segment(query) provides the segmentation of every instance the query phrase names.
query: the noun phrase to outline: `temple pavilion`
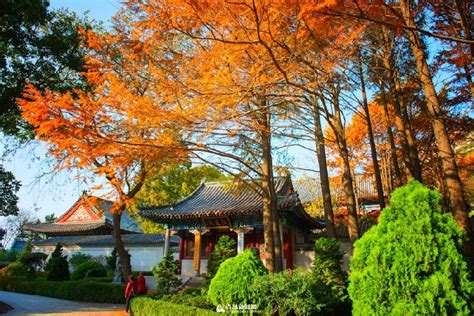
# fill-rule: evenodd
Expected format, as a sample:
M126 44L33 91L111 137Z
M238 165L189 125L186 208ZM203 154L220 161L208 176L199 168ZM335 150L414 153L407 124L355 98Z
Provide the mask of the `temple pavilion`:
M180 236L179 259L181 274L187 276L195 276L206 272L207 260L216 243L220 236L227 235L237 241L237 252L241 253L244 249L251 247L260 248L261 259L265 261L263 248L264 244L262 211L263 207L262 198L258 188L252 188L249 184L229 181L216 183L202 183L195 191L185 198L173 204L157 207L152 207L141 210L140 216L158 223L164 224L167 229L167 237L171 234ZM280 226L280 237L283 247L283 258L284 266L288 269L294 268L296 261L295 243L304 243L309 235L311 230L324 228L324 224L317 221L307 214L289 178L276 178L275 183L275 188L278 197L277 204Z

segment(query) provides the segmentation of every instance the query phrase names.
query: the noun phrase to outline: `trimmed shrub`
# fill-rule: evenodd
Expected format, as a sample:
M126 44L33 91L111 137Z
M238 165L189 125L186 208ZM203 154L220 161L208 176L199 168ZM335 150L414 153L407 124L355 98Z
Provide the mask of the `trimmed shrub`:
M103 277L107 276L107 272L105 268L100 263L93 261L90 261L83 263L79 266L78 266L76 270L72 272L71 277L72 280L78 280L86 278L88 272L92 270L97 270L92 274L98 274L96 275L90 275L90 277L97 276L99 277Z
M327 314L328 303L326 301L326 294L324 285L319 282L311 272L304 271L299 268L293 271L286 271L279 273L268 274L255 278L253 286L255 301L250 302L257 305L260 310L271 315L277 313L280 315L304 315Z
M69 275L69 268L68 264L67 257L62 255L62 247L60 243L58 243L55 248L55 249L51 255L51 257L47 263L45 267L45 271L49 272L47 276L47 280L54 281L59 281L68 280L70 276Z
M77 281L71 281L57 282L37 279L33 280L17 279L4 277L0 277L0 290L37 295L52 297L70 300L79 301L101 303L121 304L125 302L124 295L124 285L109 284L85 280Z
M162 300L158 300L146 297L134 297L131 302L131 314L138 316L161 315L170 315L170 313L176 315L220 315L212 310L201 309L196 307L172 303L167 301Z
M355 243L354 255L351 261L351 271L348 291L353 303L353 311L354 315L387 314L435 315L458 314L472 314L472 299L474 284L470 279L467 264L460 253L460 249L464 235L450 214L442 214L439 202L441 197L438 192L430 190L418 182L410 181L407 185L394 191L391 198L390 206L383 210L378 225L372 228Z
M104 269L106 268L96 268L88 270L85 276L86 279L92 278L103 277L107 277L107 271Z
M218 269L222 262L236 255L236 244L234 240L227 235L222 235L219 239L216 245L210 255L207 265L207 270L206 281L208 285L217 272Z
M179 278L177 278L178 268L179 265L177 260L174 259L172 253L168 252L159 264L152 269L153 274L155 279L157 283L157 289L166 293L172 292L177 290L181 285L181 282Z
M201 295L200 290L194 289L194 290L198 290L190 294L180 293L165 295L162 296L158 299L172 303L195 307L203 309L214 310L214 306L209 300L206 295Z
M209 287L208 296L211 302L216 306L220 304L224 306L224 310L228 304L251 304L255 302L255 296L252 290L252 286L255 278L268 273L262 262L251 249L247 250L233 258L229 258L221 264L215 276L212 280Z
M69 259L69 263L72 265L73 269L76 269L82 264L89 261L92 261L93 257L90 255L79 252L74 254L73 254L71 258Z

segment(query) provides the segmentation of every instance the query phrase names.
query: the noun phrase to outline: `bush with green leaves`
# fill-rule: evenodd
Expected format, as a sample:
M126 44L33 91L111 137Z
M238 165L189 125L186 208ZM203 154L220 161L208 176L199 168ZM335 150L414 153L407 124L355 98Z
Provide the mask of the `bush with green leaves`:
M198 316L203 315L203 316L214 315L221 315L211 310L202 309L184 304L180 304L162 300L153 299L148 297L139 296L132 299L131 304L131 314L138 316L142 316L155 315L159 316L162 315L194 315Z
M168 252L162 260L152 270L155 279L157 283L157 289L163 292L167 293L175 291L181 286L181 281L177 276L179 263L174 258L171 252Z
M207 271L206 280L208 284L216 274L218 269L222 262L236 255L236 242L232 238L227 235L222 235L219 239L209 257L207 265Z
M410 181L407 185L394 191L390 201L390 206L382 211L378 224L367 232L355 244L354 254L351 261L348 292L353 303L353 315L382 315L389 314L420 315L473 314L472 308L474 285L470 278L467 264L460 251L464 236L463 232L457 225L451 214L443 214L439 202L441 197L439 193L426 187L415 181Z
M96 282L89 280L72 281L56 282L39 279L32 280L7 277L0 277L0 290L59 298L69 300L100 303L123 304L125 301L124 294L124 286L101 282Z
M221 264L216 274L212 280L209 287L208 296L210 300L215 306L222 305L224 309L230 304L252 304L257 300L252 289L254 279L259 276L266 274L267 271L262 262L252 249L247 249L246 251L234 257L228 259Z
M17 278L25 278L30 279L35 277L35 272L33 268L19 261L16 261L9 264L5 267L0 270L0 275L3 276Z
M280 315L306 315L323 314L326 310L329 304L325 301L327 296L324 287L311 272L299 268L292 271L287 271L263 275L254 279L253 288L255 300L250 303L257 305L259 310L272 315L277 313Z
M9 250L1 249L0 250L0 262L4 262L8 263L16 261L16 260L19 255L18 251L17 251L14 249Z
M97 262L93 261L87 261L78 266L77 269L72 272L71 277L72 280L76 280L85 279L88 273L92 270L97 270L91 273L93 274L88 276L92 277L103 277L107 276L107 272L104 266L101 264Z
M86 262L94 260L93 259L93 257L91 255L79 252L78 252L74 254L73 254L71 258L70 257L69 262L73 268L73 269L77 269L80 265Z
M45 269L48 273L47 280L54 281L60 281L69 280L70 276L69 273L69 268L68 264L67 257L62 255L62 247L60 243L58 243L55 248L52 254L45 267Z
M329 308L332 306L333 308L341 307L348 304L347 283L347 273L342 269L344 253L340 249L340 242L333 238L320 237L316 240L314 248L315 252L315 258L312 265L312 271L314 275L321 287L324 287L325 297L325 301Z

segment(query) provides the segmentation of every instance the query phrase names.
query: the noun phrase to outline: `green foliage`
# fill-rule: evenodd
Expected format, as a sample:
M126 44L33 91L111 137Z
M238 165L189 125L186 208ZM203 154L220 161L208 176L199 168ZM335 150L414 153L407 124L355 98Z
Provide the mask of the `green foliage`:
M57 219L57 218L53 212L52 214L46 215L45 218L45 223L54 223Z
M47 254L38 252L34 252L36 253L30 253L26 255L22 258L22 263L23 263L31 267L36 271L39 271L42 267L44 263L48 256Z
M196 289L192 289L196 291L191 293L187 292L188 293L180 293L163 295L158 299L176 304L180 304L204 309L213 310L214 308L213 304L209 300L206 295L201 295L200 290Z
M12 262L16 260L19 255L18 251L17 251L13 249L10 250L0 249L0 262Z
M234 257L228 259L221 264L215 276L212 280L209 287L208 296L211 302L216 306L222 304L224 307L230 304L250 304L254 303L256 299L252 287L255 278L268 273L262 262L254 253L250 248L245 251Z
M158 167L152 170L144 185L136 197L139 206L141 207L171 204L183 198L193 192L200 184L202 179L206 179L206 181L216 181L226 179L226 177L216 168L208 165L191 167L191 163L181 164L182 165L170 164L162 164ZM163 226L139 217L140 227L146 233L162 233L164 230Z
M138 316L163 315L170 315L170 313L177 315L220 315L212 310L201 309L193 306L189 306L184 304L179 304L166 301L162 300L156 300L151 298L145 297L136 297L132 299L131 306L131 314Z
M319 281L311 272L303 271L301 268L296 270L264 275L255 278L253 286L255 300L251 303L256 304L260 310L264 311L269 314L275 314L277 311L279 315L289 315L287 314L304 315L328 314L328 306L331 304L326 301L327 296L324 288Z
M125 302L124 295L124 286L101 282L95 282L90 280L72 281L56 282L37 279L31 280L0 277L0 290L53 297L63 299L78 301L101 303L122 304Z
M313 274L316 277L320 287L324 287L324 291L326 294L325 300L328 305L335 306L342 304L348 300L347 287L347 273L342 268L344 253L340 249L340 243L336 239L330 238L322 237L315 241L315 257L312 268Z
M255 303L263 310L271 314L277 312L281 315L291 314L300 315L329 314L334 314L339 315L350 314L350 306L348 300L346 288L347 280L347 275L342 269L342 262L343 254L340 250L340 245L337 240L328 238L319 238L315 244L316 257L313 263L313 268L311 272L307 272L300 269L289 272L276 273L262 276L255 279L253 286L254 293L256 299Z
M166 293L168 293L177 290L181 286L181 282L179 278L177 278L178 268L179 265L177 260L174 259L172 253L168 252L159 264L152 269L153 274L155 279L157 283L157 289Z
M69 268L68 264L67 257L62 255L62 247L60 243L58 243L55 248L55 249L51 255L51 257L47 263L44 270L48 272L47 280L54 281L61 281L68 280L70 276L69 275Z
M90 22L84 18L79 18L76 14L64 10L48 11L49 1L44 1L17 0L15 1L0 1L0 10L2 16L0 23L0 44L0 75L2 79L0 83L0 128L5 134L16 136L21 140L31 139L33 135L31 127L20 118L20 112L15 101L21 97L26 81L42 89L47 88L54 91L68 92L73 88L85 88L85 81L79 73L84 70L84 51L80 44L79 26L86 29L90 27Z
M221 263L230 258L236 255L236 244L234 240L227 235L222 235L219 239L216 245L210 255L207 266L207 270L206 281L209 283L215 275Z
M82 253L80 252L76 252L78 253L73 254L71 258L69 259L69 263L71 264L74 269L76 269L82 264L89 261L92 261L93 257L91 255Z
M102 268L96 268L88 270L85 276L86 279L92 278L103 277L107 277L107 273L106 269L102 266Z
M24 278L31 279L35 277L35 272L33 268L19 261L14 261L16 262L11 263L5 267L0 270L0 275L8 277L20 278Z
M14 175L10 172L5 170L0 163L0 216L18 215L19 211L17 203L18 201L17 193L20 188L21 183L15 179Z
M111 255L106 257L106 264L108 269L112 271L115 271L116 265L117 251L115 247L114 247L111 253Z
M100 270L100 272L96 271L91 273L93 274L89 276L91 277L97 276L98 277L103 277L107 276L107 272L104 266L97 262L93 261L87 261L78 266L77 269L72 272L71 277L72 280L78 280L86 278L86 275L92 270ZM96 274L98 275L93 275Z
M405 186L393 191L389 207L383 210L378 224L365 233L355 244L354 256L351 261L351 271L348 291L353 303L353 311L354 315L386 314L409 315L462 314L467 315L473 313L472 301L474 284L470 279L467 264L459 251L463 240L464 235L450 214L442 214L439 203L440 194L415 181L411 181Z

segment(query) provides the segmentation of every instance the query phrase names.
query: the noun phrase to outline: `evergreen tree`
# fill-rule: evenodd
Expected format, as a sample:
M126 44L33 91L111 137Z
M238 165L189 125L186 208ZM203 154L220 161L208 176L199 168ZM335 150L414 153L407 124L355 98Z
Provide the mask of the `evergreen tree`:
M68 264L67 257L62 255L62 246L59 242L55 248L44 270L48 272L47 280L56 281L61 281L70 279L69 272L69 268Z
M207 282L210 282L217 272L221 263L230 258L236 255L236 244L234 240L227 235L222 235L219 239L215 247L211 253L208 260L207 269L207 274L206 278Z
M440 204L440 193L427 188L418 182L413 180L406 185L396 190L391 197L390 206L382 211L379 223L367 232L355 245L354 255L351 261L351 271L348 291L353 304L353 315L383 315L388 314L431 315L462 314L467 315L472 313L472 299L474 284L470 279L467 264L460 252L464 234L457 225L451 214L442 214Z
M168 252L159 264L153 268L152 272L156 280L158 289L166 293L168 293L177 290L181 284L180 279L176 276L178 272L178 261L174 259L172 253Z

